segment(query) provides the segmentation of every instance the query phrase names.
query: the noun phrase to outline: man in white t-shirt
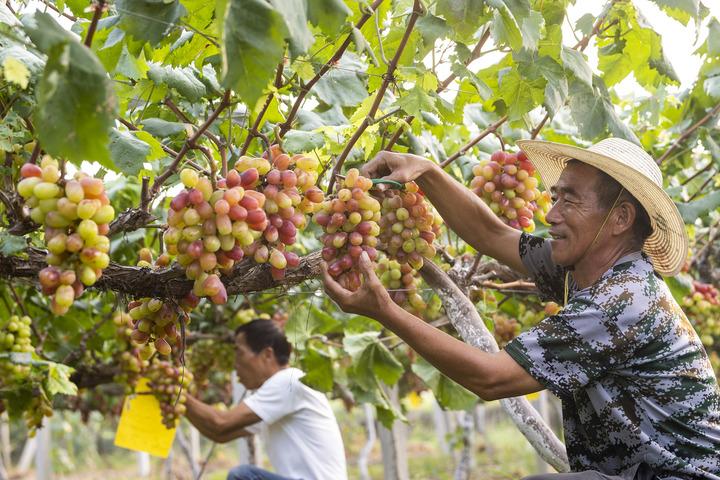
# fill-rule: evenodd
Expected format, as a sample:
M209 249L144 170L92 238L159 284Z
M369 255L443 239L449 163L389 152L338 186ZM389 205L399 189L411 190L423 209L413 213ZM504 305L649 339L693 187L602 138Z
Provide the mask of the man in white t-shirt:
M250 465L240 465L230 470L227 480L347 480L344 446L337 421L325 395L308 387L299 380L305 373L288 365L291 347L283 332L272 320L256 319L238 328L235 340L235 368L241 383L254 393L231 410L222 411L188 396L186 417L203 435L219 443L258 433L265 427L266 433L264 447L275 473Z

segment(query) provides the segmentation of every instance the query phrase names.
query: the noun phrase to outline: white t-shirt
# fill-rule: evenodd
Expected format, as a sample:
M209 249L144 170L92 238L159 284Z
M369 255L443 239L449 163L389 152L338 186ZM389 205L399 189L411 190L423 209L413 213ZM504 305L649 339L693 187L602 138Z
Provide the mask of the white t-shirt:
M262 421L245 428L256 435L266 428L265 450L275 472L280 475L306 480L347 480L347 474L344 447L340 431L333 411L325 395L306 386L299 380L305 374L297 368L288 368L279 371L271 377L244 402Z

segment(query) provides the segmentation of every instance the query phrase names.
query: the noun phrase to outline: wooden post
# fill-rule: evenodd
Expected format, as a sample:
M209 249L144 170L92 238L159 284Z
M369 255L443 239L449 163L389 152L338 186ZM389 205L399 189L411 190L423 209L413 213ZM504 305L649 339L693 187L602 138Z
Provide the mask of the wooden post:
M361 480L370 480L369 470L368 469L369 457L375 442L377 439L373 410L370 404L363 404L363 409L365 414L367 435L368 435L367 440L360 452L358 456L358 466L361 476Z
M150 474L150 462L149 453L145 452L137 451L136 453L138 468L138 478L148 478Z
M0 443L2 447L2 457L5 468L11 469L12 465L11 457L10 434L9 425L7 421L8 417L7 412L3 412L0 416Z
M37 443L37 447L35 455L36 480L52 480L51 450L52 446L51 439L51 435L50 418L43 418L42 428L37 429L36 435Z
M407 452L407 441L408 429L405 423L398 421L394 421L390 429L388 429L378 422L378 436L380 440L381 446L384 470L384 480L410 480L408 467ZM393 387L389 387L384 384L382 386L388 397L393 405L399 406L398 391L397 384Z
M450 420L446 410L442 409L442 408L433 396L433 417L435 428L436 436L439 448L440 451L445 454L450 454L451 450L446 436L450 433Z

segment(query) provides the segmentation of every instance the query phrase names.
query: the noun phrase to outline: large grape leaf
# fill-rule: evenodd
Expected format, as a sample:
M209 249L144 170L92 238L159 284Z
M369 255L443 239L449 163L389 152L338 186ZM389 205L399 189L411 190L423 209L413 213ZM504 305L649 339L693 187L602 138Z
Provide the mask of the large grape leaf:
M409 115L416 117L420 117L423 111L428 112L437 111L434 105L435 101L424 89L417 85L415 85L412 90L406 93L401 97L396 100L395 105L400 107Z
M570 86L570 104L571 114L583 137L590 139L594 139L605 134L608 128L613 136L626 139L640 145L639 141L633 131L623 123L616 113L611 97L601 78L595 76L592 90L588 88L583 84L577 81Z
M697 219L705 219L709 213L720 207L720 189L707 195L698 198L689 203L685 202L675 202L676 205L685 223L690 224L694 223Z
M38 136L45 150L52 155L65 158L78 165L84 160L96 161L107 169L114 170L108 151L109 134L114 124L117 101L113 86L104 68L95 55L72 35L55 22L49 14L36 13L23 19L26 33L40 50L48 56L43 76L36 89L37 107L35 114L35 124Z
M588 86L592 86L592 81L593 73L583 54L576 50L563 46L560 55L564 67L572 71L577 78Z
M143 165L151 151L150 146L142 140L140 140L131 132L114 129L111 134L110 155L118 169L128 175L137 176L144 167Z
M283 16L264 0L230 0L224 12L221 50L223 69L221 83L224 87L234 89L247 105L254 106L274 77L277 66L283 60L285 40L289 34Z
M315 149L322 148L325 143L325 137L322 133L316 132L295 130L291 130L283 138L285 146L288 152L299 153L303 153L310 152Z
M546 81L543 77L533 79L521 76L517 69L513 69L500 78L499 93L508 107L508 117L511 122L520 119L528 112L541 103L544 99L544 94Z
M365 67L359 59L354 54L346 52L341 59L337 69L332 69L317 82L312 91L317 95L320 100L329 105L354 106L363 101L368 95L366 88L361 76L365 70Z
M478 398L476 395L447 377L426 361L420 357L417 363L412 366L412 370L421 378L426 385L430 387L439 403L446 408L453 410L466 410L470 408L477 402Z
M699 24L700 16L700 0L651 0L655 3L670 17L685 25L687 25L690 20L694 20Z
M305 7L305 0L269 0L271 5L283 16L288 32L287 40L291 57L294 58L307 52L314 42L314 37L308 25L308 20Z
M27 248L25 237L9 235L3 231L0 231L0 255L10 256L25 252Z
M332 364L333 358L325 352L319 350L313 347L306 349L305 356L301 359L301 364L306 375L302 378L302 382L322 392L328 392L332 390L333 386L333 371Z
M720 57L720 22L716 18L712 18L708 25L707 50L707 54L712 57Z
M181 95L191 102L196 102L206 94L207 90L203 82L199 80L197 72L194 67L176 68L169 66L163 66L151 63L147 72L147 77L157 85L165 85L171 88L175 88Z
M381 332L366 332L357 334L346 335L343 340L344 349L352 357L355 375L354 379L363 389L370 390L377 388L379 379L388 385L394 385L403 373L403 367L382 342L377 340Z
M307 0L307 6L308 18L312 24L317 26L326 34L330 36L335 36L341 29L351 11L345 3L341 0Z
M483 15L483 0L438 0L435 11L437 15L444 18L448 27L452 28L455 32L458 40L465 41L470 41L480 25L480 21Z
M167 0L116 0L115 5L121 20L119 25L122 30L144 43L155 45L163 41L167 34L187 13L185 6L178 1Z

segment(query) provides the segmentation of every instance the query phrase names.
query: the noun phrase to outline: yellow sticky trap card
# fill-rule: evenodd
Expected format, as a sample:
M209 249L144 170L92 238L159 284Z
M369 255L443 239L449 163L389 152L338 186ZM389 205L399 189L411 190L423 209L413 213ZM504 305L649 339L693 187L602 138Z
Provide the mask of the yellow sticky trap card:
M142 451L158 457L166 458L172 445L176 431L175 427L168 429L162 422L162 416L158 400L150 393L150 389L147 384L147 379L143 378L139 381L135 394L126 396L115 437L115 445L121 447L133 450Z

